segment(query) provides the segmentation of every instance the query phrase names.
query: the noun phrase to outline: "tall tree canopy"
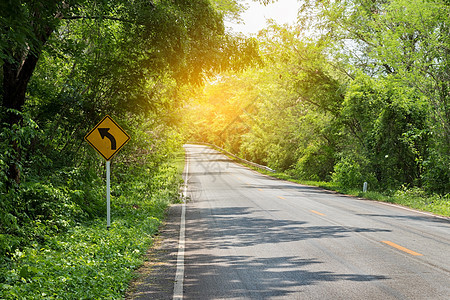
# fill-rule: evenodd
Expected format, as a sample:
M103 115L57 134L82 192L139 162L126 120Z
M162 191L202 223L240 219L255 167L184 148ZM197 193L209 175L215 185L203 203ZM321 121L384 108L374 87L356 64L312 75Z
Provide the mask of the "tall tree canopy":
M236 12L243 8L234 0L131 0L8 0L0 2L0 159L0 255L9 255L17 249L34 241L43 241L82 220L101 216L104 211L102 180L104 169L99 158L82 138L106 114L110 114L132 137L131 141L112 161L113 179L118 185L111 197L118 197L126 191L139 194L143 201L149 201L156 192L155 187L164 180L157 177L166 174L167 164L181 145L183 135L179 127L186 94L194 86L200 86L206 78L215 72L228 69L237 70L254 63L258 56L256 40L229 34L224 30L224 18L237 18ZM173 178L168 181L176 185L178 179Z
M219 12L211 2L206 0L184 1L161 1L139 0L132 1L112 0L86 1L82 0L64 1L25 1L2 1L0 9L0 30L1 99L1 114L2 126L13 127L21 122L24 110L33 98L33 107L43 109L42 103L46 103L46 108L58 112L61 108L78 107L80 116L94 118L99 112L120 113L129 112L138 113L157 109L158 103L155 99L161 92L162 83L173 80L179 83L201 83L204 74L223 68L237 68L248 63L250 59L239 59L239 65L229 58L244 49L248 57L256 55L254 41L225 35L223 21L225 10ZM16 153L7 175L18 183L20 179L20 162L22 155L17 141L12 141L11 147ZM34 81L30 81L36 72L40 73ZM53 94L50 99L46 93Z

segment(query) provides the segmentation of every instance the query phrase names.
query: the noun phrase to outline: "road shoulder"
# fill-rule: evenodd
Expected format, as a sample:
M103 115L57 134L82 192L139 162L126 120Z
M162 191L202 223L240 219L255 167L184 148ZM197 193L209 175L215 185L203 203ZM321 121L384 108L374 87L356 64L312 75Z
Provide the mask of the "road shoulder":
M160 231L159 235L155 237L154 243L145 256L144 263L136 272L136 278L130 284L126 297L127 300L160 299L173 299L174 280L176 271L178 248L179 228L180 226L179 221L182 205L178 204L170 207L165 221Z

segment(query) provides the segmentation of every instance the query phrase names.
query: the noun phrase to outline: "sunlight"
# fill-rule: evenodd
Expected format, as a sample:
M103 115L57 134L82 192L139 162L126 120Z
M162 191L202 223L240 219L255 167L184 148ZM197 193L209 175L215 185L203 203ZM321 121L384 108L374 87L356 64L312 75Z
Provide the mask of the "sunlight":
M269 4L265 6L256 1L244 0L245 4L248 8L241 16L243 20L243 24L239 24L230 22L225 22L227 29L237 33L242 33L246 35L253 35L257 33L262 29L266 28L268 19L273 19L278 24L287 24L292 25L296 23L297 19L297 15L300 5L297 0L280 0L274 3Z

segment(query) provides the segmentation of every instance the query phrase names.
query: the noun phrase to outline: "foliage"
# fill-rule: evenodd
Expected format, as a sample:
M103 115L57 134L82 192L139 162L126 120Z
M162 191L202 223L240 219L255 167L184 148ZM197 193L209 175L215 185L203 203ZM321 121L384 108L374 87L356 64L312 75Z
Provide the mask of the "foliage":
M93 2L76 0L65 2L20 1L0 11L2 43L0 49L0 63L3 67L1 97L2 103L1 126L12 128L22 121L22 113L27 112L46 134L51 135L51 148L72 154L62 164L71 164L76 157L75 153L82 145L70 141L82 141L82 133L89 129L105 112L126 119L133 115L166 112L177 102L176 86L188 83L198 84L213 71L229 68L240 68L251 63L256 54L254 40L225 35L223 23L223 13L216 11L209 0L182 1L134 1L130 4L121 0ZM11 182L20 183L22 174L20 169L24 156L29 155L12 142L9 146L16 152L13 160L7 162L7 176ZM239 52L244 51L239 60L229 60Z
M369 161L364 164L366 176L370 174L376 177L377 182L382 184L386 188L397 188L403 184L415 185L419 184L423 170L423 158L427 155L428 131L426 116L429 109L423 98L417 97L415 91L397 85L393 79L389 78L384 81L375 82L367 78L358 76L352 83L348 90L342 109L342 121L345 125L343 131L349 135L345 141L351 140L353 142L342 146L344 158L349 155L344 152L357 153Z
M141 175L126 178L113 176L112 217L112 227L107 231L104 217L99 217L76 224L71 224L63 234L51 235L47 231L42 242L35 241L25 247L13 249L11 255L0 266L0 297L6 299L34 299L38 298L53 299L79 299L122 298L134 271L142 262L142 258L152 241L152 237L157 231L168 205L177 198L182 175L173 155L170 160L160 166L153 177L146 172L148 165L141 165ZM148 187L153 192L142 195L142 189L135 186ZM114 183L123 182L116 188ZM185 161L181 158L180 163Z
M194 114L199 116L197 125L191 139L215 143L241 155L245 158L259 163L263 163L274 169L281 170L289 170L310 178L321 179L329 178L333 170L335 141L335 133L331 127L336 118L335 113L336 101L342 101L339 86L330 69L325 64L325 58L319 45L309 44L292 28L273 25L266 30L260 33L261 55L264 59L262 67L250 68L240 73L222 74L217 80L206 86L199 99Z
M300 14L301 24L305 26L318 26L322 32L315 37L328 44L329 54L334 59L333 63L341 65L353 80L361 83L361 73L371 77L376 90L389 92L382 95L375 91L372 102L364 100L360 103L370 109L376 105L383 110L378 119L374 111L372 119L380 122L378 130L396 127L392 135L384 134L379 137L386 137L384 148L389 145L398 153L386 154L389 158L382 165L377 167L377 178L384 181L392 178L397 187L403 183L424 186L430 191L448 194L450 180L449 147L450 139L448 106L448 56L449 40L446 31L448 27L448 4L444 1L406 1L402 0L378 1L352 0L335 2L318 0L304 2ZM384 161L380 156L371 159ZM389 169L397 174L387 174ZM392 119L391 124L386 123L387 119ZM384 142L380 138L379 147ZM407 178L406 173L410 174L412 178ZM385 98L380 103L379 98ZM358 122L363 123L367 118ZM385 166L387 170L380 170Z

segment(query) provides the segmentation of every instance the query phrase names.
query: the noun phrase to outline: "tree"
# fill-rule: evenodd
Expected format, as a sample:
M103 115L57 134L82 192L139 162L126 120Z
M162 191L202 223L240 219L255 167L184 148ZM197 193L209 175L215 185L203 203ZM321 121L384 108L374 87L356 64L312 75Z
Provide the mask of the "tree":
M449 51L448 26L449 7L447 1L426 1L382 0L372 1L362 0L328 1L316 0L318 1L305 1L301 11L303 24L316 26L321 29L316 39L329 42L334 46L329 48L329 56L334 57L353 78L358 71L373 77L389 91L413 91L405 93L414 101L424 98L427 104L421 110L427 121L427 130L419 130L423 125L422 117L412 120L407 118L402 121L412 123L418 131L415 135L406 129L408 124L400 125L405 131L400 134L411 137L415 136L415 141L410 140L410 145L417 144L429 139L424 136L431 134L428 144L430 151L420 152L422 171L413 173L426 181L422 183L431 190L445 193L449 191L450 173L450 156L448 155L450 147L450 123L448 87L448 55ZM390 113L395 114L396 106L385 107Z
M0 9L1 32L0 57L2 86L1 93L2 100L1 126L12 130L20 125L27 100L28 86L44 51L50 56L59 55L73 61L71 75L75 75L77 70L82 70L77 92L82 99L88 114L93 115L106 108L138 108L145 109L152 105L152 94L142 93L143 88L151 84L157 84L166 78L173 78L181 82L201 83L203 72L224 66L224 57L237 48L232 37L224 38L222 14L216 11L208 0L182 1L158 1L136 0L131 2L122 0L98 1L75 0L71 1L33 1L25 0L2 2ZM20 182L20 164L22 151L16 141L11 141L11 147L15 153L15 157L9 164L8 178L16 182ZM250 49L254 46L250 44L245 48ZM107 94L114 100L106 99Z
M277 170L289 170L309 179L324 179L329 177L333 168L333 151L336 143L332 127L333 121L339 114L340 104L343 100L341 85L322 52L320 45L307 43L297 27L284 27L273 24L258 35L262 61L261 65L238 72L223 74L205 90L207 105L203 105L204 111L199 113L201 129L208 141L218 143L250 160L268 165ZM194 110L200 111L197 105Z

